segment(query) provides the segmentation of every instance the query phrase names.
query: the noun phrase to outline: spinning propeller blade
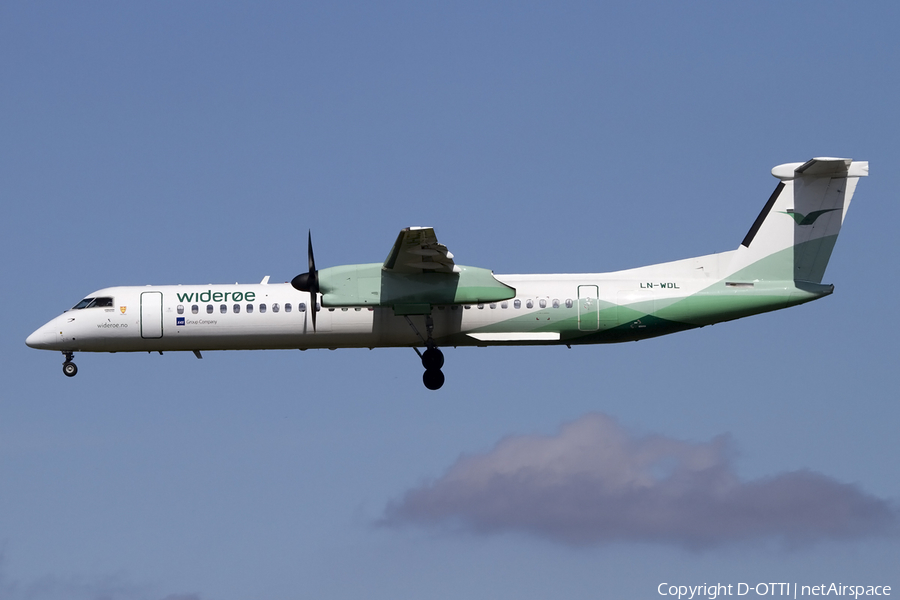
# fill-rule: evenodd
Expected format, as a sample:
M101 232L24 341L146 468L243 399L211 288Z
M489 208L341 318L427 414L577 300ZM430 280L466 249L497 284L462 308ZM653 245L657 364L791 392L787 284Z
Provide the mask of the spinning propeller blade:
M310 293L310 307L313 330L316 331L316 314L317 296L319 292L318 276L316 271L310 230L308 240L308 272L298 275L292 279L291 285L299 291L306 291Z

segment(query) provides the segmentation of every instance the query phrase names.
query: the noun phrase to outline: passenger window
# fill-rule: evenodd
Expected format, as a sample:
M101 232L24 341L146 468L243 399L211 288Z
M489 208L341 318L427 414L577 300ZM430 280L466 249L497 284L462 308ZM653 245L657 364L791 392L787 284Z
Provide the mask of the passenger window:
M478 309L484 309L484 305L483 303L479 303L477 306Z
M552 308L559 308L560 306L560 301L557 299L553 299L552 302Z
M446 307L444 306L437 306L438 310L445 310Z
M301 302L301 303L298 304L298 311L303 312L307 311L306 310L306 304ZM286 305L286 311L287 309L288 311L287 306L289 306L290 305Z
M568 308L572 308L573 306L573 300L571 299L566 299L565 304L567 309Z
M290 313L292 310L292 304L290 303L285 303L284 309L286 313Z
M220 313L225 314L227 313L227 305L223 304L221 305L220 306Z
M501 308L503 309L507 309L508 307L508 303L507 301L503 301L501 304Z
M194 304L196 305L192 305L191 312L192 310L192 314L198 314L199 310L199 309L198 305Z
M342 307L342 312L347 312L349 309L349 307ZM334 309L329 309L332 310Z
M177 305L176 312L180 315L184 313L184 306L182 305Z
M495 303L490 303L490 305L489 305L491 309L495 309L497 308L497 304Z
M275 313L278 313L280 309L280 307L278 303L273 303L272 307L272 311Z
M547 302L545 299L541 299L539 302L540 309L541 308L546 308L547 304Z
M209 304L208 306L207 304L207 314L212 314L214 310L214 309L213 305Z
M361 311L361 307L355 307L354 311L359 312Z
M517 299L516 298L513 305L515 309L520 309L521 307L521 300Z
M467 310L471 309L471 306L469 305L464 305L464 309Z
M259 312L261 313L265 313L267 309L266 304L260 304L259 307Z
M249 313L253 313L254 309L254 305L252 304L247 304L246 307L246 312Z
M240 313L241 308L239 304L234 304L233 307L233 311L235 314Z
M526 308L530 308L529 309L533 308L534 304L532 300L530 299L529 298L526 302Z
M458 310L459 306L457 305L451 305L451 310Z

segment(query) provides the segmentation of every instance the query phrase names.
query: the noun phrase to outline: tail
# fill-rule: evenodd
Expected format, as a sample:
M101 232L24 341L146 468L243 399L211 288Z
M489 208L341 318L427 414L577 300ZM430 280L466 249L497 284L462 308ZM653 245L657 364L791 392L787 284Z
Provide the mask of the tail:
M791 163L776 166L771 172L780 182L741 244L733 254L727 277L731 281L755 281L759 280L821 283L827 265L859 178L868 175L868 162L834 158L815 158L805 163Z

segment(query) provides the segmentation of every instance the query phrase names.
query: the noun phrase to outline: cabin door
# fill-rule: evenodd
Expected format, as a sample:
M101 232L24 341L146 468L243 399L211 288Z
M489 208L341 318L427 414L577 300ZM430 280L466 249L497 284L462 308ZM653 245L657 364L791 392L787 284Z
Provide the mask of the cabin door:
M598 286L594 285L580 285L578 288L578 328L582 331L595 331L599 329L599 309Z
M154 291L156 292L145 292L141 293L141 337L145 339L156 339L163 337L163 322L162 324L163 313L162 292Z

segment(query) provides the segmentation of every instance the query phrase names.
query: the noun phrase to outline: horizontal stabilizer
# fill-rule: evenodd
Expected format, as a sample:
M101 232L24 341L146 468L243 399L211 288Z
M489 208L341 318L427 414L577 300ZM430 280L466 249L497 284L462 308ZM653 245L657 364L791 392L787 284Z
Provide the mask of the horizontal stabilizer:
M822 157L812 159L804 163L790 163L777 166L772 169L772 175L783 181L791 180L800 177L859 177L868 175L868 162L862 161L852 161L852 159Z

